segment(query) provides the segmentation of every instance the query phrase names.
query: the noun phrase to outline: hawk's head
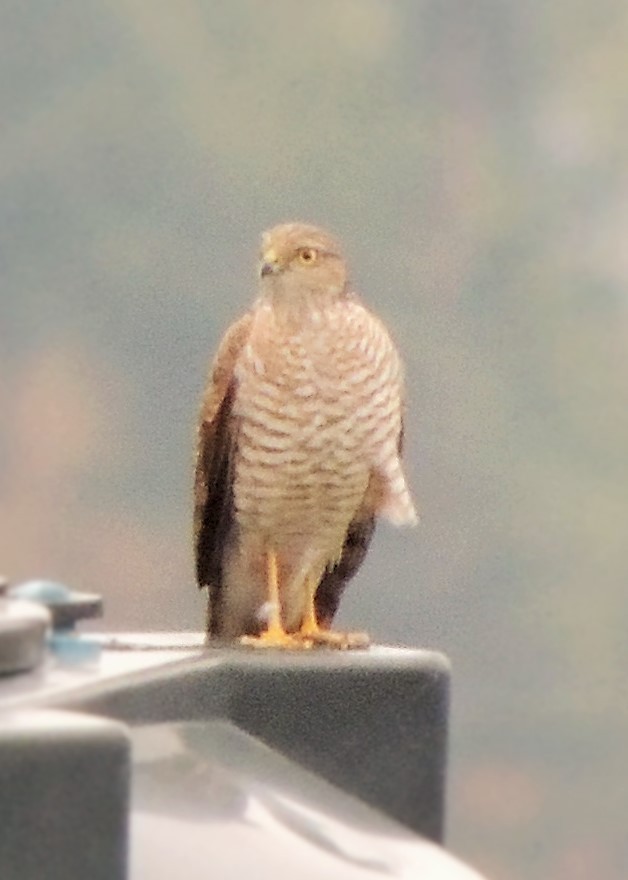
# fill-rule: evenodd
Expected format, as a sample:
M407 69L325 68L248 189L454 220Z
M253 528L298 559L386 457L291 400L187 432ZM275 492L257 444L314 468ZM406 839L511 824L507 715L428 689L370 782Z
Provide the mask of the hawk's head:
M314 226L300 223L289 223L276 226L264 233L262 239L260 274L263 286L270 286L274 291L285 290L288 295L292 289L296 293L302 290L338 295L345 290L347 282L346 266L338 244L328 233Z

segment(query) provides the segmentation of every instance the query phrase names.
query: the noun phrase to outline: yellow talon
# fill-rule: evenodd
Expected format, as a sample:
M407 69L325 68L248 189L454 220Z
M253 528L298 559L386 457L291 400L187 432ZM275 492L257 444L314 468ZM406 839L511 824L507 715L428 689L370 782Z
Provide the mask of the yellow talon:
M307 602L303 620L297 636L302 642L304 647L310 648L317 647L327 647L342 650L351 650L369 647L370 641L368 634L361 632L337 632L321 628L317 619L315 607L315 595L318 584L309 576L306 581L307 595Z
M282 649L302 649L306 646L296 637L282 631L278 633L267 630L256 636L242 636L239 640L240 644L245 646L257 648Z
M287 633L282 623L279 597L277 557L275 551L271 549L267 554L267 573L269 616L267 628L257 636L244 636L239 639L241 645L257 648L308 650L321 647L326 647L338 650L351 650L369 647L370 642L368 634L359 632L336 632L321 628L317 620L315 606L315 596L318 583L309 576L306 581L307 597L306 607L301 627L297 633Z
M303 643L293 635L286 632L281 621L281 613L279 600L278 571L277 559L275 551L270 549L267 554L267 578L269 605L270 612L267 628L257 636L244 636L240 638L240 644L256 648L301 649L305 647Z

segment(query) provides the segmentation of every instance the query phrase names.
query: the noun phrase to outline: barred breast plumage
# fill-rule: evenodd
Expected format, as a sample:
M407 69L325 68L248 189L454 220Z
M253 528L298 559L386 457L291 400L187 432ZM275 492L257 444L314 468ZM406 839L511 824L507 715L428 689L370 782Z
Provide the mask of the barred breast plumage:
M197 565L200 583L210 586L211 633L231 636L263 630L268 592L266 561L270 547L277 560L282 626L289 632L297 631L303 622L308 598L305 582L321 584L320 597L327 593L322 582L347 564L348 536L372 531L373 516L380 514L399 524L417 521L400 462L403 395L402 369L399 356L383 324L348 290L345 271L335 243L318 229L293 224L272 230L266 244L261 295L248 316L228 334L223 359L231 359L227 382L221 372L220 354L215 366L210 406L204 405L197 471ZM222 478L229 484L214 501L230 522L214 523L213 536L222 531L222 547L212 547L213 572L205 554L212 516L206 514L214 487L203 453L207 451L207 437L203 438L203 425L211 427L210 448L222 447ZM227 399L229 410L218 419Z

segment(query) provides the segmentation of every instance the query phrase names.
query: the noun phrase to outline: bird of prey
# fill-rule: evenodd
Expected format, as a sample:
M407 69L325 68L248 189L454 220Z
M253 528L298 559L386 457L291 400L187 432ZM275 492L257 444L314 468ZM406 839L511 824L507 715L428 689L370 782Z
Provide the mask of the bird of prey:
M195 550L198 587L208 587L208 637L261 646L307 648L323 644L343 648L368 645L366 634L334 633L330 627L344 587L362 563L379 515L397 524L415 524L417 517L401 465L403 382L400 357L383 323L365 307L351 288L340 246L327 232L310 225L289 222L270 229L262 236L259 293L252 307L226 331L213 362L200 413L195 481Z

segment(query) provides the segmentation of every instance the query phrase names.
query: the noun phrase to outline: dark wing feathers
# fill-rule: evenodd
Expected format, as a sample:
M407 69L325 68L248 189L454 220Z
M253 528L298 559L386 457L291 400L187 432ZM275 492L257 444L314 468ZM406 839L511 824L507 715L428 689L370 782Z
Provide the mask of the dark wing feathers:
M315 605L317 620L322 627L329 628L337 609L344 590L362 563L367 552L375 527L375 515L362 515L357 516L350 524L347 533L339 561L331 568L326 571L322 578L315 595Z
M237 386L234 370L238 357L248 337L252 317L248 312L227 331L213 364L210 378L203 398L198 430L198 441L194 491L195 500L194 523L196 570L199 587L219 588L222 577L223 553L233 520L233 484L232 473L235 436L232 410Z

